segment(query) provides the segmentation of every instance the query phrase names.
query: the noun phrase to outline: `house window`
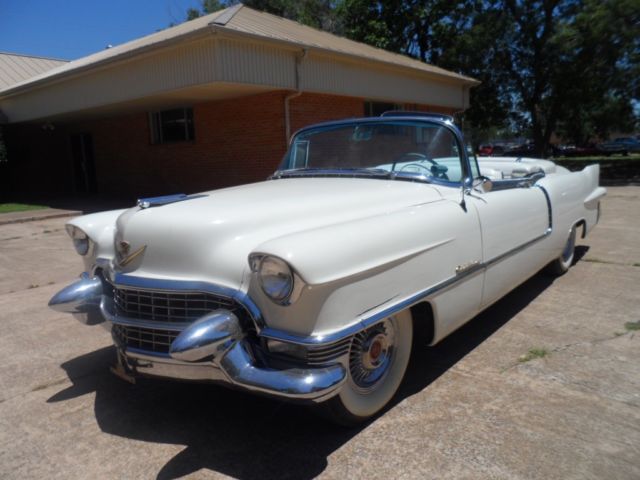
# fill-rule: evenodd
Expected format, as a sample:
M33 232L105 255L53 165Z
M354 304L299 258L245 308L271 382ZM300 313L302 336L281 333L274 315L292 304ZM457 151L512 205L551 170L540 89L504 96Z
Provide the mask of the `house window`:
M174 109L150 113L151 137L152 143L157 144L187 141L194 140L193 112L191 108Z
M404 110L401 104L390 103L384 102L370 101L366 101L364 105L364 115L368 117L374 117L379 116L383 113L387 111L398 110Z

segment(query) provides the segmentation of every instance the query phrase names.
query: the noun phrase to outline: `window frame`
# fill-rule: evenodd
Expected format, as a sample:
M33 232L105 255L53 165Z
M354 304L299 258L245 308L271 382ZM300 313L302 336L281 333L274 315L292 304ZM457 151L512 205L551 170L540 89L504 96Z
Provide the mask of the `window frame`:
M290 140L289 147L282 160L278 168L270 178L274 179L287 177L287 171L294 171L291 167L287 168L291 159L290 156L295 143L303 136L315 130L326 130L337 129L352 125L363 125L381 123L393 123L399 126L416 124L435 124L449 130L453 137L459 152L459 158L461 169L461 178L457 181L451 181L439 179L434 177L429 179L429 183L439 184L444 186L455 187L467 187L471 185L473 181L473 172L470 164L470 160L463 137L462 132L451 122L434 119L426 119L422 117L367 117L359 119L351 120L352 119L326 122L305 127L295 133Z
M194 142L196 137L195 132L195 123L193 111L193 107L188 106L172 108L157 110L149 112L149 121L150 143L153 145L178 144L188 142ZM184 138L168 140L164 138L162 115L167 113L178 111L182 111L182 119L184 122Z
M369 118L375 118L381 116L383 112L390 111L401 111L405 110L404 104L402 104L391 102L372 100L364 100L364 117ZM378 115L373 115L373 105L375 104L389 106L393 107L386 109Z

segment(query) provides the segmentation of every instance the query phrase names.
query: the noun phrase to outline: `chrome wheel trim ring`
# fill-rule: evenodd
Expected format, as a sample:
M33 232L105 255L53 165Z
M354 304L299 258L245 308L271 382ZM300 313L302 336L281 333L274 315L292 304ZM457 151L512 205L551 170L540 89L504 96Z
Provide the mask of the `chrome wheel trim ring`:
M391 317L355 335L351 345L349 356L349 379L354 389L360 394L368 394L376 390L378 386L382 384L393 364L396 354L396 319Z

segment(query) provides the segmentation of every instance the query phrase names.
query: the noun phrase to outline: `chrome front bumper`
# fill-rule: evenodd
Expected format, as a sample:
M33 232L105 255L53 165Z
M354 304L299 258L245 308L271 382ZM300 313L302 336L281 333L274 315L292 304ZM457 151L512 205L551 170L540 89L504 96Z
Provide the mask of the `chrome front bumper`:
M219 309L201 317L181 330L170 346L168 355L129 348L117 344L119 358L118 373L122 376L144 375L176 379L221 382L252 391L297 400L323 401L338 393L341 386L346 380L345 366L338 362L325 366L301 368L292 366L285 368L273 368L257 360L252 347L235 314L229 310ZM107 321L107 326L118 325L130 326L147 325L166 329L166 325L117 315L111 298L103 292L104 288L103 279L83 274L80 279L57 293L49 302L49 306L59 312L71 313L83 323L92 325Z

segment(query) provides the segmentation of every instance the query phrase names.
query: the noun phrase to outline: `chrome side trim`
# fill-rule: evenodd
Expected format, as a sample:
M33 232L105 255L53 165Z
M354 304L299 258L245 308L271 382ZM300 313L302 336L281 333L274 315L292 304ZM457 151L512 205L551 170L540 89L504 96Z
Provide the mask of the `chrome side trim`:
M376 313L362 319L350 326L340 330L324 335L301 336L266 327L260 332L260 336L272 339L309 346L330 344L342 340L359 332L388 317L424 300L428 297L451 288L454 284L477 274L483 271L485 265L479 264L478 265L435 285L417 293Z
M260 310L250 297L242 291L210 283L198 281L157 279L153 278L145 278L117 273L113 277L114 286L133 287L146 290L171 291L186 291L210 293L224 297L238 302L241 306L245 308L252 318L258 331L265 325Z
M485 269L515 254L521 251L545 238L550 235L552 230L550 228L545 231L545 233L515 248L501 254L484 263L483 266Z
M541 185L537 184L535 186L541 189L545 197L547 205L548 211L548 227L547 234L551 233L553 226L552 205L548 191Z
M388 317L408 308L436 294L441 293L449 289L459 282L467 280L499 262L504 260L551 235L552 229L548 228L543 234L483 263L476 263L463 271L433 286L423 290L370 316L363 318L356 323L343 329L324 335L301 336L266 327L260 332L260 336L276 340L308 346L324 345L340 341L357 333Z

